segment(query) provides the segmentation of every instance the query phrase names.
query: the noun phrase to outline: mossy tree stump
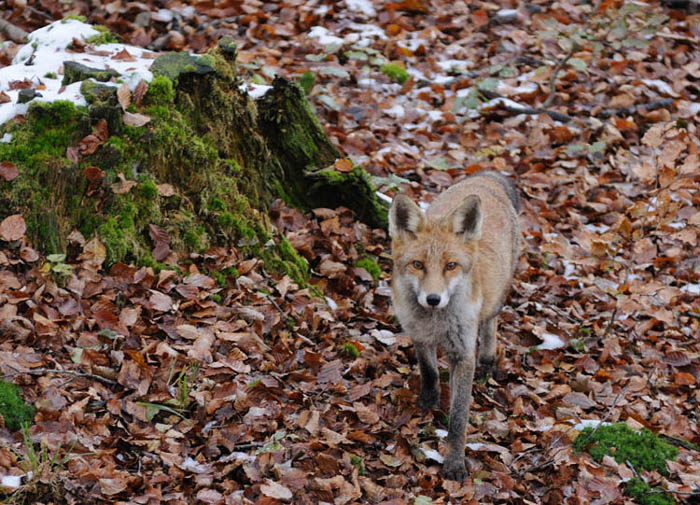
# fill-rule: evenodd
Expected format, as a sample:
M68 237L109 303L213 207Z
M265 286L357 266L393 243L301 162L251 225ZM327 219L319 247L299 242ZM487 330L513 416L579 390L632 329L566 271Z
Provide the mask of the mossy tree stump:
M9 182L0 180L0 219L15 213L24 214L31 243L49 253L65 251L66 237L75 228L87 237L97 235L107 248L109 265L124 260L157 267L162 259L152 257L153 244L149 236L150 224L166 231L172 250L201 251L212 245L234 243L243 254L264 257L267 266L301 279L306 275L306 265L283 238L275 239L266 211L277 197L303 209L344 205L356 211L359 218L373 226L385 226L386 212L376 199L365 172L356 167L345 173L334 170L335 161L344 156L330 143L299 86L278 77L263 98L254 101L245 90L236 68L236 48L232 41L225 40L203 57L178 52L158 57L150 68L155 76L141 102L127 111L147 115L151 121L142 127L128 126L116 97L117 83L102 82L87 69L65 75L84 81L81 87L89 105L81 108L62 101L31 106L24 122L10 122L0 127L0 133L12 133L12 142L0 144L0 160L15 163L21 175ZM76 149L102 118L106 120L108 135L94 151ZM158 190L165 182L174 188L174 195ZM128 192L118 188L123 178L127 180Z

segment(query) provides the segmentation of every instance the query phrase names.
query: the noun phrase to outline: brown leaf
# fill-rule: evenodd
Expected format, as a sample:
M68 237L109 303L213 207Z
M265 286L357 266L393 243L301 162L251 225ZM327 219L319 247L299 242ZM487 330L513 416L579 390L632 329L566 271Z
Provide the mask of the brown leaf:
M260 491L266 496L277 499L282 500L291 500L292 496L293 496L291 490L285 486L273 481L268 479L265 484L260 485Z
M591 400L588 396L582 393L578 392L571 392L566 395L561 399L564 404L577 406L586 409L594 407L597 404Z
M681 367L689 365L691 361L686 352L678 351L671 351L666 354L665 358L665 362L672 366L677 367Z
M116 194L125 194L129 192L133 187L137 185L137 181L126 180L124 176L121 172L117 174L120 181L111 185L112 191Z
M146 93L148 89L148 84L142 78L139 82L134 89L133 94L133 101L136 105L140 105L142 100Z
M136 58L132 55L124 48L119 52L114 55L113 55L111 59L122 61L126 61L131 62L136 61Z
M15 214L7 217L0 224L0 239L9 242L15 241L21 239L24 235L26 231L26 224L23 216L19 214Z
M149 235L154 243L155 247L152 253L154 259L158 261L162 261L168 256L170 252L169 237L166 231L162 228L153 224L149 224Z
M117 90L117 95L118 101L121 107L124 111L128 108L131 103L131 93L127 84L123 83Z
M352 164L349 159L345 158L340 158L335 161L334 166L335 170L339 172L345 173L352 172L353 168Z
M4 161L0 163L0 177L6 181L10 181L14 179L18 176L18 170L16 166L12 163L8 161Z
M482 9L477 9L472 14L472 19L476 27L487 26L489 21L487 12Z
M0 91L0 104L6 103L10 103L12 98L3 91Z
M165 294L158 291L151 290L151 295L149 299L150 304L154 310L162 312L166 312L170 311L173 307L173 301L171 297Z
M125 124L129 126L140 127L150 122L151 118L148 116L142 114L125 112L123 118Z
M73 163L78 163L79 159L79 147L73 146L69 146L66 150L66 157Z
M160 184L156 186L158 191L159 196L168 197L172 196L176 193L172 185L165 183L164 184Z
M90 166L84 169L84 174L85 178L92 184L98 183L103 179L104 173L98 167L94 166Z
M19 81L21 80L10 81L9 84L9 89L13 90L24 89L28 89L33 87L33 85L32 81L25 78L26 79Z

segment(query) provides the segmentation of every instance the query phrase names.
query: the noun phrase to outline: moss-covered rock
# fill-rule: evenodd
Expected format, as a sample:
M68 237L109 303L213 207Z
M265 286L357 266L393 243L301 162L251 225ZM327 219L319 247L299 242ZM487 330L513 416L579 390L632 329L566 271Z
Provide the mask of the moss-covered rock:
M6 428L11 431L17 431L23 426L28 425L32 422L35 408L25 403L19 393L19 389L14 384L0 379L0 415L2 416Z
M94 79L101 82L109 81L113 77L119 77L119 73L112 69L105 70L86 66L86 65L73 61L66 61L64 64L64 75L62 83L64 85L68 85L76 82L80 82L90 78Z
M150 69L154 76L164 76L172 81L176 82L182 74L188 74L204 75L216 72L211 61L203 56L192 55L187 52L175 52L164 54L158 57L154 62Z

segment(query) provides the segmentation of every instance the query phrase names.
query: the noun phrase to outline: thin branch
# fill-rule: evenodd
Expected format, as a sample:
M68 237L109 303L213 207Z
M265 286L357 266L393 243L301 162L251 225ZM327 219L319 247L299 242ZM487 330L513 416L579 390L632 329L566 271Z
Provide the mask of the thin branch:
M4 35L12 41L18 43L26 43L27 41L28 33L22 29L7 21L1 18L0 19L0 34Z
M612 116L629 116L638 113L641 108L648 111L663 108L670 107L674 102L674 98L664 98L644 104L635 105L628 107L624 107L617 109L604 109L599 112L597 116L603 119L606 119Z
M556 80L560 71L573 55L581 49L580 45L574 40L571 48L563 60L559 62L551 74L549 82L549 95L542 106L546 108L550 106L556 95L555 90ZM593 17L600 6L603 0L596 0L588 17L587 17L582 29L583 33L587 30Z
M118 385L116 381L97 375L89 373L72 371L73 370L47 369L34 369L32 370L23 371L5 375L2 377L5 378L23 374L36 375L40 375L53 373L57 374L70 375L79 378L89 378L111 385Z

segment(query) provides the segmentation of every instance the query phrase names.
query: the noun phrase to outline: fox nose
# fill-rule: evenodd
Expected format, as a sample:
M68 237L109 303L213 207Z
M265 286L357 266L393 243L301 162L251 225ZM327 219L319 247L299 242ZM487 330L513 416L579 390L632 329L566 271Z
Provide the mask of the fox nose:
M441 298L440 295L436 294L428 294L426 298L427 303L431 306L437 306L440 302Z

